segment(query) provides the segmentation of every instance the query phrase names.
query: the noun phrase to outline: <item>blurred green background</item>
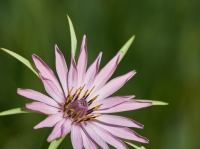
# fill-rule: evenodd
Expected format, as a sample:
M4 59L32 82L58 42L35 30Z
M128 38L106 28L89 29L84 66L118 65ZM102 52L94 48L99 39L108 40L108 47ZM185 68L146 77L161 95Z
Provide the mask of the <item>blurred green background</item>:
M136 39L125 57L121 62L113 77L123 74L133 69L137 70L137 74L119 91L114 95L126 95L135 94L138 99L146 99L166 101L170 104L167 106L156 106L129 112L119 113L119 115L123 115L131 118L145 125L145 129L141 130L135 129L138 133L148 138L151 142L144 146L148 149L197 149L200 145L200 39L200 1L190 0L153 0L149 1L131 0L122 1L110 0L87 0L83 1L71 0L11 0L5 0L0 2L0 47L6 48L15 52L32 61L30 56L34 53L38 55L54 70L54 44L57 44L65 56L69 67L70 55L70 39L69 28L66 14L69 14L73 22L77 36L79 49L83 34L87 34L87 42L89 53L89 64L93 61L101 50L103 53L103 57L101 67L105 65L117 52L126 41L135 33ZM30 100L16 94L17 87L34 89L45 93L41 81L28 68L12 57L1 51L0 54L0 111L25 106ZM44 115L36 114L22 114L0 117L0 149L38 149L47 138L46 133L49 129L45 129L34 130L33 127L46 117ZM64 141L59 148L72 148L69 135ZM48 146L47 142L43 147Z

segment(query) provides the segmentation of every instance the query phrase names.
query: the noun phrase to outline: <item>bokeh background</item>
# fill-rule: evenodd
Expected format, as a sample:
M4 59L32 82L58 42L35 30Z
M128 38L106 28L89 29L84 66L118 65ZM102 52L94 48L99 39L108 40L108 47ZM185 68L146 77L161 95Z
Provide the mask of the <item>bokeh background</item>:
M31 55L34 53L38 55L55 71L54 50L54 44L57 44L65 56L68 64L70 60L70 36L68 22L65 14L69 14L73 22L78 40L78 49L79 49L83 34L87 34L87 42L89 53L89 64L93 61L101 50L103 52L102 67L114 56L125 42L134 34L136 35L135 41L115 72L113 77L123 74L133 69L137 70L137 74L119 91L114 95L126 95L135 94L137 99L161 100L169 103L169 106L155 106L130 112L118 113L122 115L132 118L145 125L144 130L139 130L135 129L138 133L148 138L151 142L144 146L148 149L197 149L200 145L200 34L200 1L196 0L153 0L149 1L131 0L122 1L110 0L87 0L83 1L71 0L59 0L55 1L51 0L5 0L0 2L0 47L6 48L19 54L31 61ZM45 93L42 83L28 68L12 57L0 50L0 111L26 106L25 104L32 101L16 94L16 88L30 88ZM15 115L0 117L0 149L28 149L47 148L48 143L43 143L47 138L46 133L50 131L47 129L34 130L33 127L46 117L44 115L36 114L21 114ZM59 148L72 148L69 135L63 142Z

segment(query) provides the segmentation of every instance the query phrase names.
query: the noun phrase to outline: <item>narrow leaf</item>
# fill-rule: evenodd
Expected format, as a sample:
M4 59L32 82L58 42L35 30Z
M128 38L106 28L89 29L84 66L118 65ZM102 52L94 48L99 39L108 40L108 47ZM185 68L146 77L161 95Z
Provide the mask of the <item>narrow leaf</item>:
M136 149L147 149L142 146L140 147L136 145L129 141L124 141L124 142L133 147Z
M75 56L77 44L77 41L74 29L72 22L69 16L67 15L68 20L70 29L71 41L71 52L73 56Z
M1 112L0 115L1 116L9 115L16 114L25 113L29 113L33 112L25 108L16 108L14 109L13 109Z
M153 106L154 105L168 105L168 103L160 101L148 100L147 100L133 99L141 102L151 102Z
M9 50L2 48L0 48L0 49L14 57L20 61L29 68L38 76L38 74L36 70L34 69L29 61L23 57Z
M122 54L119 60L119 62L120 62L128 50L132 43L135 37L135 35L133 35L125 44L119 51L120 52L122 52Z
M64 139L65 137L66 136L62 137L58 139L52 141L49 146L48 149L57 149L57 148Z

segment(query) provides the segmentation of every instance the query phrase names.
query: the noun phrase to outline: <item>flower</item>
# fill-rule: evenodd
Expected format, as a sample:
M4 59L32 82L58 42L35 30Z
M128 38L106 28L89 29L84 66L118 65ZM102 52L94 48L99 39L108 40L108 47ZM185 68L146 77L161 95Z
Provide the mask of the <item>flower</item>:
M38 69L40 78L46 91L51 97L30 89L24 89L18 88L17 92L18 94L36 101L38 101L26 104L26 108L49 115L49 116L33 128L36 129L46 127L54 127L47 140L50 142L58 138L65 136L71 132L71 140L74 149L81 149L84 147L88 149L97 148L96 142L101 147L107 149L109 148L107 143L117 148L123 149L128 147L118 138L145 143L148 143L148 140L127 127L143 128L143 125L131 119L120 116L110 115L109 113L119 112L133 110L146 107L151 106L151 102L140 102L135 100L131 100L135 95L127 96L120 96L108 97L111 95L123 86L136 72L133 70L126 74L113 79L111 81L107 82L114 72L118 64L118 62L122 53L120 52L113 58L98 72L102 54L101 52L86 72L88 54L86 44L86 35L83 39L77 64L73 55L71 57L71 62L69 71L63 55L56 45L55 46L56 69L60 82L60 84L53 72L41 58L34 54L32 57L36 67Z

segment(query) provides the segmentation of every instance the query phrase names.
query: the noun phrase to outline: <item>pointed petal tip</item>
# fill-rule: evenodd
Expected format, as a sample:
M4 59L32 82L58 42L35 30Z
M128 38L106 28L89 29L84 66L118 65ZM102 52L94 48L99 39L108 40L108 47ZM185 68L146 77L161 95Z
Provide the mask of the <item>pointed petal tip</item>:
M20 88L17 88L17 94L21 95L22 97L23 95L22 93L24 89Z
M56 44L55 45L54 44L55 50L59 50L58 45Z
M48 137L47 140L49 142L53 141L52 138Z
M36 59L42 60L39 56L33 53L32 56L33 60Z
M35 54L32 54L32 59L37 58L39 57Z
M55 44L55 55L60 54L58 55L63 55L59 48L57 44Z
M40 127L39 128L37 124L35 127L34 125L34 129L39 129Z
M145 143L148 144L149 142L150 141L146 138L144 138L144 142L141 143Z
M17 88L17 93L20 94L20 92L22 89L21 88Z
M130 73L130 78L129 76L128 80L136 74L136 71L134 70L133 69Z

